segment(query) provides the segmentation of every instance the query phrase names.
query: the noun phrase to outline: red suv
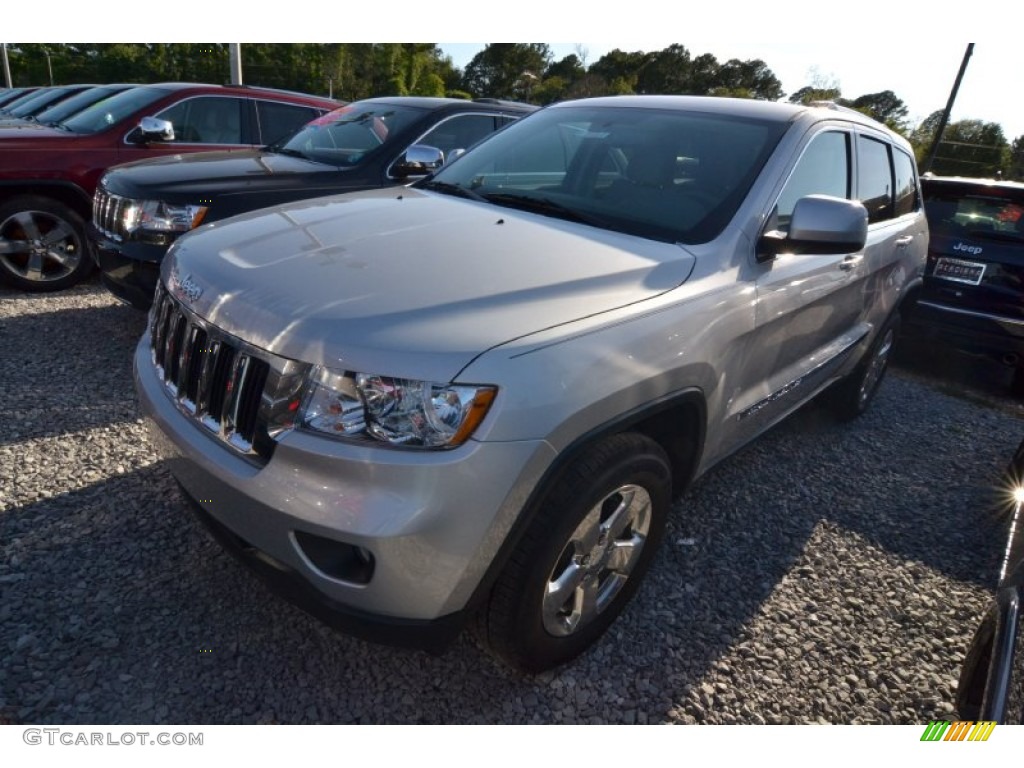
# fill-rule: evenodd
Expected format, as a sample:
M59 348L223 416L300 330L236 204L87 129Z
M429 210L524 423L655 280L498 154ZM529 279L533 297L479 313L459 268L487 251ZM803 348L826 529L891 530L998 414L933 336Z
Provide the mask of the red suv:
M166 83L140 86L103 100L57 125L0 129L0 279L28 291L53 291L66 288L82 280L94 267L85 230L97 181L108 167L149 157L217 149L234 149L261 146L277 141L313 119L339 106L339 102L309 95L253 87Z

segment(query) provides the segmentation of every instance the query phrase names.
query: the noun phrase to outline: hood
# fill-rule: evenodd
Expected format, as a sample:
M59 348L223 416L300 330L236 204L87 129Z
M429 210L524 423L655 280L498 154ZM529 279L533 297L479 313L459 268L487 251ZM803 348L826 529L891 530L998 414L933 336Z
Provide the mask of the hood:
M279 355L336 368L443 381L450 380L477 355L502 343L651 298L686 281L695 259L681 247L547 217L406 187L322 198L240 216L204 226L180 239L163 262L163 279L191 309L221 329Z
M175 202L179 196L190 201L201 198L208 198L219 193L244 191L249 184L264 189L302 184L309 174L337 171L334 167L305 159L261 150L243 150L192 153L183 155L171 155L120 165L108 172L104 183L112 193L138 199L162 199Z
M16 142L19 147L26 146L21 142L32 142L39 141L41 146L45 146L48 141L55 139L61 139L65 140L75 138L76 134L71 133L45 125L33 122L22 121L18 124L0 125L0 140L3 144Z

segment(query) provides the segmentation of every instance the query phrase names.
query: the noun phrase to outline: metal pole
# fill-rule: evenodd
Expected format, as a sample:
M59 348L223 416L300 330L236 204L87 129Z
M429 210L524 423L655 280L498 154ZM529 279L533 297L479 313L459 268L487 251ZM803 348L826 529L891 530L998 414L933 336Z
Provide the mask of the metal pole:
M973 52L974 43L970 43L967 47L957 76L952 89L945 109L936 132L923 169L921 173L929 173L937 153L939 144L941 140L949 119L959 88L970 58Z
M7 46L6 42L5 43L0 44L0 58L2 58L4 75L5 79L6 87L9 88L13 87L8 57Z
M49 77L49 81L51 88L54 84L54 81L52 69L51 55L49 51L44 49L44 54L46 57L48 68Z
M229 43L230 74L230 81L232 85L241 85L243 81L242 78L242 64L240 47L240 43Z

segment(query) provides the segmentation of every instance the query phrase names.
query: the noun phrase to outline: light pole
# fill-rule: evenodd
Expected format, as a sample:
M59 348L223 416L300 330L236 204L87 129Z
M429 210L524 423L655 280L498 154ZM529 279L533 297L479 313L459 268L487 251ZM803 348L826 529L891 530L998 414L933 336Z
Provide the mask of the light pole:
M51 54L47 49L43 49L43 52L46 57L47 61L48 70L49 78L49 83L51 87L54 85L53 70L52 72Z
M11 76L6 43L2 43L0 46L0 58L2 58L3 68L6 86L8 88L12 88L12 80Z

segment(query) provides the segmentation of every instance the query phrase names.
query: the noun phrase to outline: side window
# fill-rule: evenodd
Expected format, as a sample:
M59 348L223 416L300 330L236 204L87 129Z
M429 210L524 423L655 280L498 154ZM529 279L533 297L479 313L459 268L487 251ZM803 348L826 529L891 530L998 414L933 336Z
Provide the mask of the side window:
M320 115L320 111L314 108L259 99L255 101L258 121L260 126L261 140L263 144L271 144L288 137L300 128Z
M467 149L477 142L495 131L495 117L491 115L460 115L444 121L435 127L416 143L423 144L438 148L447 156L454 149Z
M243 144L241 116L244 100L235 98L219 97L199 97L186 99L159 113L156 117L173 122L176 143Z
M893 215L893 173L888 146L882 142L863 136L858 136L857 142L858 150L858 197L867 209L869 224L891 219Z
M850 151L848 133L831 131L816 136L807 147L797 163L776 204L774 228L787 231L796 202L803 197L813 194L822 194L848 199L850 195Z
M919 204L917 192L916 167L913 159L909 155L897 149L894 153L894 161L896 184L895 216L898 217L918 210Z

